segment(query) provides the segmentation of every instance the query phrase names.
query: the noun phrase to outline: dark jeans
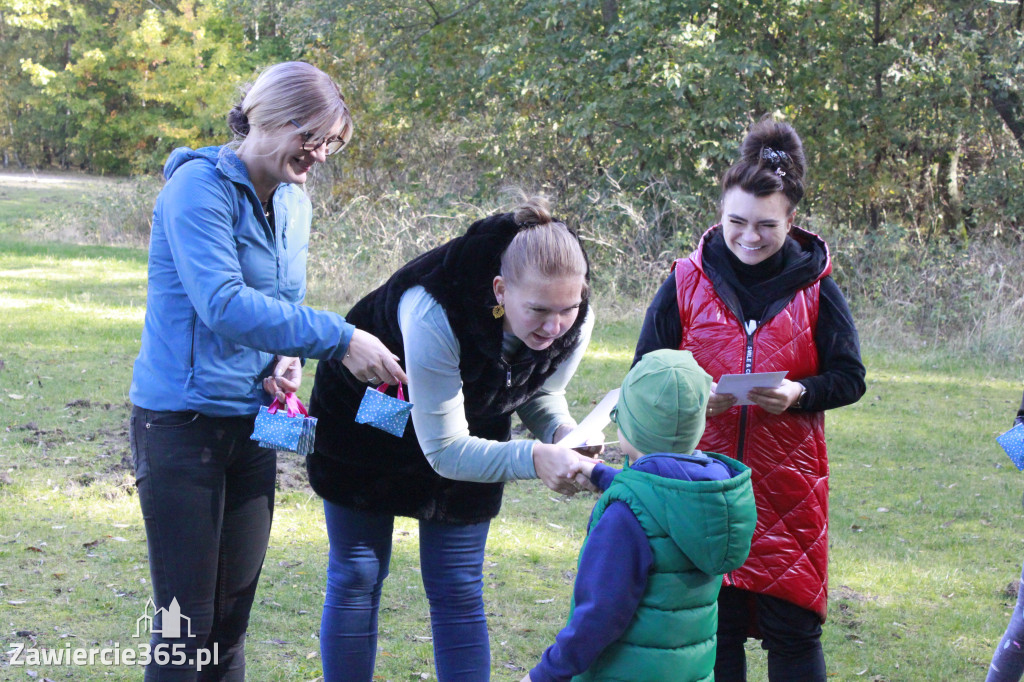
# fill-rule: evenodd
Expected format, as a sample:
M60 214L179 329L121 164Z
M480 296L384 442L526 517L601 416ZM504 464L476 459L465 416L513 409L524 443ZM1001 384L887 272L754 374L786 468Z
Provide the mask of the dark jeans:
M130 419L131 449L146 532L155 607L151 645L153 652L164 651L173 659L169 664L152 663L146 667L146 681L243 680L245 675L244 638L269 538L273 511L276 473L276 451L261 447L250 438L255 417L209 418L194 412L160 412L134 407ZM197 649L217 654L218 662L196 671ZM180 625L180 636L173 632L175 621Z
M387 577L391 551L394 516L357 511L325 501L326 524L330 542L326 595L321 627L321 649L325 682L371 682L377 646L377 619L383 581ZM420 571L429 603L437 679L441 682L482 682L489 679L490 665L489 641L482 592L482 567L489 522L465 525L420 521Z
M762 648L768 651L768 678L770 682L826 682L825 662L820 640L822 630L820 620L814 612L778 598L756 594L732 587L723 587L718 600L719 611L718 640L715 668L715 682L744 682L746 678L746 665L744 645L753 623L762 636Z
M1024 583L1018 589L1018 599L1005 632L993 656L985 682L1019 682L1024 674ZM1020 579L1024 582L1024 570Z

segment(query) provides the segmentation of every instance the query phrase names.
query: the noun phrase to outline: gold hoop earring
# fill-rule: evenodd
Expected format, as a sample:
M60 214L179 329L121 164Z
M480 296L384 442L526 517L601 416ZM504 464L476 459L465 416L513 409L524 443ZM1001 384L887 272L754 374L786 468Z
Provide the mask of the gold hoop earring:
M497 305L493 306L491 311L494 319L498 319L502 318L505 314L505 309L503 303L499 302Z

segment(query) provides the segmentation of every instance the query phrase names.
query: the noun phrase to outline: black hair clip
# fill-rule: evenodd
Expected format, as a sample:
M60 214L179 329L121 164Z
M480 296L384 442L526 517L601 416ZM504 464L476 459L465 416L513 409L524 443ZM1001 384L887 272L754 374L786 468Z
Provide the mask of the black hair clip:
M787 175L781 166L787 163L791 160L789 156L786 152L780 150L776 150L770 147L765 147L761 149L760 158L768 163L773 169L775 173L781 177Z

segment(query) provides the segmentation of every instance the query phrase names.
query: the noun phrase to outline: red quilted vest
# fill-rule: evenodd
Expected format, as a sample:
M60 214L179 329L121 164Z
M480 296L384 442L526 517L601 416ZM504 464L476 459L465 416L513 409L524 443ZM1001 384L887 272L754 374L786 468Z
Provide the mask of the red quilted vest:
M828 462L824 435L824 412L788 412L775 416L755 406L736 407L707 420L706 430L697 448L736 458L751 468L758 517L749 557L741 568L726 575L725 583L748 591L777 597L814 611L825 621L827 599ZM717 381L722 375L787 370L787 380L796 381L819 373L819 362L814 337L818 313L820 279L831 272L830 259L815 281L797 293L782 311L760 326L749 338L740 319L722 302L702 268L702 247L716 226L707 232L694 253L673 263L683 333L680 348L691 351L700 365ZM798 240L819 238L795 227L791 233Z

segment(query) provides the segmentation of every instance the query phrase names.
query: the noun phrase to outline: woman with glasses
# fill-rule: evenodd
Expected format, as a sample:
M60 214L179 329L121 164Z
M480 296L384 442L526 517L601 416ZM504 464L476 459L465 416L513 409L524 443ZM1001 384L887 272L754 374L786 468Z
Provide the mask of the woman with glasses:
M164 168L166 183L155 203L149 254L147 307L141 344L132 379L131 449L145 525L156 610L146 680L196 680L197 650L214 661L202 670L202 680L243 680L245 673L244 642L249 615L269 538L275 492L276 452L249 439L260 406L300 387L303 357L336 360L355 376L406 380L396 358L376 337L357 329L338 314L302 306L312 205L302 188L312 168L343 148L352 133L352 120L337 86L320 70L303 62L287 62L265 69L227 116L236 140L225 146L173 150Z

